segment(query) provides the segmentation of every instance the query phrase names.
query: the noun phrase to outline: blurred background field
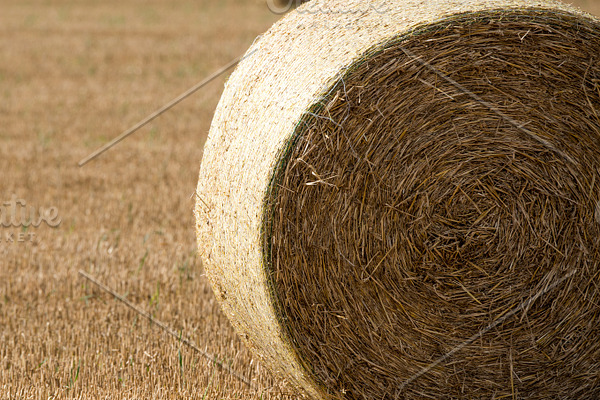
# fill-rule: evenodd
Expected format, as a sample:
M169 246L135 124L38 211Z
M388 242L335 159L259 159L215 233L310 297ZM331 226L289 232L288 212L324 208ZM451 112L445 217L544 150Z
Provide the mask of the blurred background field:
M155 398L159 399L194 398L242 399L259 398L285 398L292 390L265 370L239 340L221 311L203 274L201 261L196 251L193 212L195 187L204 141L226 76L223 76L91 164L78 169L77 162L99 146L242 53L258 36L280 17L269 10L265 1L116 0L0 0L0 203L11 200L13 194L33 207L56 207L63 222L57 229L45 226L24 228L0 227L0 398ZM253 382L252 388L221 371L195 351L167 335L77 275L78 269L86 270L146 310ZM600 0L581 0L575 4L600 16ZM31 234L22 242L17 241L18 233Z

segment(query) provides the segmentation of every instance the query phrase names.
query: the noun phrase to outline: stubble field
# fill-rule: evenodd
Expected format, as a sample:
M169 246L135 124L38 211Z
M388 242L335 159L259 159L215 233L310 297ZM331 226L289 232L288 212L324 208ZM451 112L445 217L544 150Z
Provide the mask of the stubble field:
M12 213L11 204L33 216L54 206L62 223L58 226L0 226L0 399L84 398L89 399L179 398L226 399L291 398L292 389L264 369L244 346L222 313L203 274L201 259L196 252L193 211L195 186L204 142L226 76L223 76L91 164L79 169L77 162L99 146L244 52L256 37L280 17L270 12L264 1L152 0L91 1L55 0L0 0L0 199L2 223ZM210 354L250 381L250 386L220 369L203 355L170 336L81 277L78 270L88 272ZM581 0L576 4L600 16L600 0Z

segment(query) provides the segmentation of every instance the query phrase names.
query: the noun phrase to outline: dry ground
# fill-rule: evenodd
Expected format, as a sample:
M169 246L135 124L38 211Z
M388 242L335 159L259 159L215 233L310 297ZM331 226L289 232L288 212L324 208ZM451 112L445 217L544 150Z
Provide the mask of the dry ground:
M194 192L203 144L224 81L222 77L101 158L80 170L75 163L107 140L241 53L277 19L261 1L208 0L0 0L0 203L10 200L13 193L30 207L58 207L61 227L0 228L0 399L57 398L282 398L291 390L264 370L244 347L220 311L202 271L201 261L196 254L193 216ZM79 269L88 271L163 321L253 381L252 389L216 368L201 355L167 335L78 276ZM581 0L581 6L600 15L600 0ZM18 242L18 234L23 232L25 241Z

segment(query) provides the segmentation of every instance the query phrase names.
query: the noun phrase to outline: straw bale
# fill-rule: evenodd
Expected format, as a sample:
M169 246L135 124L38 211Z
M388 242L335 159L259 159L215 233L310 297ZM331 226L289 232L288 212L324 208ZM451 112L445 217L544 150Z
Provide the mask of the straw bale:
M377 0L314 0L287 15L256 41L227 83L212 124L201 167L196 208L198 244L213 290L236 329L264 362L312 398L418 399L427 398L598 398L600 394L600 206L600 20L559 2L526 0Z

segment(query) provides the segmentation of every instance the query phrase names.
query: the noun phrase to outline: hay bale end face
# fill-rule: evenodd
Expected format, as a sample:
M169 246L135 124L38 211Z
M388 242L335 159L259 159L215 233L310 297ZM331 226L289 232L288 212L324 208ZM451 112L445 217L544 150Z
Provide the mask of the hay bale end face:
M600 198L600 21L561 3L529 0L314 1L290 13L257 41L228 81L213 121L200 173L196 213L199 250L216 295L237 331L266 363L312 398L418 399L423 398L597 398L600 394L600 224L595 215Z

